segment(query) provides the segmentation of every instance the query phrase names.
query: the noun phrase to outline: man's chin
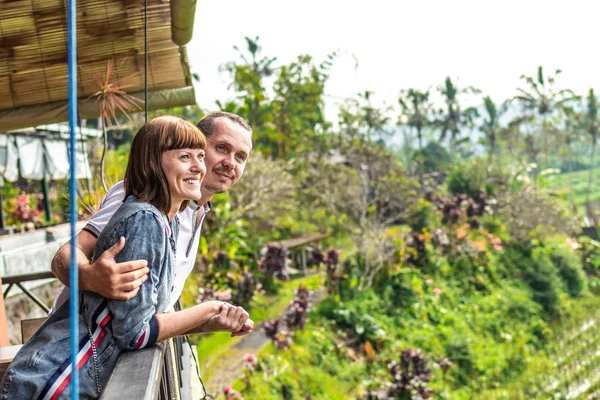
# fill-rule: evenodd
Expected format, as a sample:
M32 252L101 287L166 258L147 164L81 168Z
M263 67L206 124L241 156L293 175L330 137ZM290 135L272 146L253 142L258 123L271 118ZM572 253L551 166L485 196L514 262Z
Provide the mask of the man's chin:
M215 194L221 194L226 192L228 188L222 186L218 186L207 184L204 185L205 189L206 189L212 193Z

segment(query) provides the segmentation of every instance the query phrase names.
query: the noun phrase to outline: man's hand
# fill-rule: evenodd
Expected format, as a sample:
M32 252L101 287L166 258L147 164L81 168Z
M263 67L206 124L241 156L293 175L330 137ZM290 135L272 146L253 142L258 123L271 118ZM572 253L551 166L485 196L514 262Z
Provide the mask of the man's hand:
M121 237L119 241L114 245L101 254L95 262L87 266L80 268L80 287L84 290L92 291L110 299L119 300L128 300L134 297L138 292L141 285L146 281L149 270L146 260L136 260L119 263L115 262L115 256L124 248L125 242L125 238Z
M249 314L241 307L228 304L224 304L221 309L220 313L210 318L207 322L200 326L200 331L203 333L216 332L231 332L233 336L242 336L251 332L254 327L253 321L249 318Z

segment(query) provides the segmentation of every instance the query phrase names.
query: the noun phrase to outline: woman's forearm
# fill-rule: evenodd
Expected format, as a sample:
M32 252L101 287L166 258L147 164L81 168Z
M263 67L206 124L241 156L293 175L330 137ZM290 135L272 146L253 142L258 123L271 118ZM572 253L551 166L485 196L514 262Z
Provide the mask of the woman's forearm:
M208 301L184 310L168 313L156 315L159 328L158 341L160 341L184 334L195 333L195 329L206 322L212 317L220 312L222 307L225 303L218 301Z

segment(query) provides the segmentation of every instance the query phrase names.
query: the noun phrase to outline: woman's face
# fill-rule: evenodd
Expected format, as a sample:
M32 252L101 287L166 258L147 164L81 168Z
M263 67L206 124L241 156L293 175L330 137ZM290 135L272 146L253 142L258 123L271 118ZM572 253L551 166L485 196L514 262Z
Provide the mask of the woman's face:
M206 174L206 168L204 160L206 152L202 149L187 149L174 149L163 152L162 157L162 167L169 184L172 203L180 203L186 200L199 200L201 197L201 183Z

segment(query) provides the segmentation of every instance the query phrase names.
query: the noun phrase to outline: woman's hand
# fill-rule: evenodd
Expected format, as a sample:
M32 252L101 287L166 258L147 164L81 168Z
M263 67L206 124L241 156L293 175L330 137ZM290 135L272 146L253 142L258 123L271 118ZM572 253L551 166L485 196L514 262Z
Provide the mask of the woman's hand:
M238 336L244 336L252 332L254 328L254 322L250 319L248 319L244 325L240 330L236 332L232 332L231 336L233 337Z
M240 336L250 333L254 327L253 321L249 318L249 314L241 307L228 304L225 303L221 308L220 313L212 317L205 323L199 326L199 332L205 333L212 332L231 332L233 336Z
M175 312L169 312L160 314L156 314L157 321L159 326L159 330L158 341L164 340L179 335L186 334L192 334L201 333L200 327L216 316L223 312L229 305L221 301L211 300L194 306L190 308Z

